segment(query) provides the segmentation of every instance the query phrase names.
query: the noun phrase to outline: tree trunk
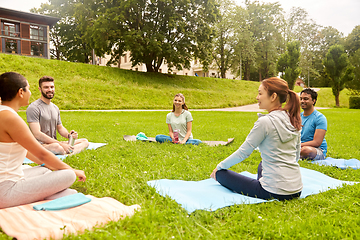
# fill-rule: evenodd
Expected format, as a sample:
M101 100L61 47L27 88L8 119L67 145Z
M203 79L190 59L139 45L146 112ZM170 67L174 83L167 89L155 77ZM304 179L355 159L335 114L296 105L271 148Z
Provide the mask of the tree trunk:
M155 72L152 65L152 62L148 63L146 63L147 72Z
M245 62L244 67L244 79L249 81L250 79L250 64L247 62Z
M226 77L226 73L224 69L225 68L221 68L221 78L225 78Z
M262 78L261 69L259 67L259 82L263 81L262 80Z
M335 95L336 107L340 107L339 100L339 93L338 93Z

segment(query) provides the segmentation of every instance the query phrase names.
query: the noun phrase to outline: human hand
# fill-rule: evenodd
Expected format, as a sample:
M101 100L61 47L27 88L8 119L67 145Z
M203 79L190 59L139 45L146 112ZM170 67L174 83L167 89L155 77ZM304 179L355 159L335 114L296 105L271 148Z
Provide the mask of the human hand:
M59 143L67 154L69 154L73 152L74 147L70 145L67 143L63 142L59 142Z
M78 178L78 182L79 181L85 182L86 178L84 171L75 169L73 169L75 173Z
M70 133L73 137L75 139L79 138L78 137L78 133L74 130L71 130Z
M184 141L180 141L179 144L185 144L187 142L183 140Z
M218 170L216 167L211 174L210 177L214 179L216 182L216 173Z

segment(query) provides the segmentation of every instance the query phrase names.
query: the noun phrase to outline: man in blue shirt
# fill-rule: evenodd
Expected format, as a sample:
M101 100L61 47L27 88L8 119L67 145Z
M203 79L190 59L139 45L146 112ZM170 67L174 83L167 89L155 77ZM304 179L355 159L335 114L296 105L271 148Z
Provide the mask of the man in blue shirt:
M301 149L300 156L302 159L321 160L325 159L327 150L327 144L325 139L325 135L327 130L327 121L325 116L314 108L317 100L317 92L309 88L305 88L300 94L301 109L305 110L301 113L302 124L301 139Z

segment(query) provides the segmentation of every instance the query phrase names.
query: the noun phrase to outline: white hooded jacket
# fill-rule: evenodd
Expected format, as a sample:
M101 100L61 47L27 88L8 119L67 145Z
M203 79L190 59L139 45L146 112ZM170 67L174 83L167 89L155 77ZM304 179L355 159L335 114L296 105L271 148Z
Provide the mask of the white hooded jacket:
M253 128L240 148L227 158L218 164L217 169L227 169L247 158L253 151L258 146L261 153L263 171L262 176L259 180L264 189L271 193L282 195L289 195L300 192L303 186L301 179L300 167L297 162L300 157L301 142L300 138L300 134L291 123L288 115L285 111L277 110L265 115L258 113L258 119L255 123Z

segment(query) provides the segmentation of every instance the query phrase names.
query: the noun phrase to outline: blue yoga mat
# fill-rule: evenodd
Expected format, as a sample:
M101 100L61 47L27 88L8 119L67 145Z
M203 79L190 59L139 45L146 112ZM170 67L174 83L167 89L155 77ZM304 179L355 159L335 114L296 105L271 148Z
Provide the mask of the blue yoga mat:
M34 210L55 211L63 210L81 205L82 205L91 201L91 199L83 194L81 193L75 193L77 194L68 195L42 204L34 205L33 208Z
M216 181L210 178L202 181L194 181L172 180L165 179L148 181L148 185L155 188L157 192L164 197L168 196L174 200L190 213L196 210L201 210L214 211L220 208L237 204L253 204L267 202L266 200L250 197L236 193L222 186ZM304 185L300 198L304 198L310 195L317 194L332 189L343 186L343 184L353 184L357 182L354 182L337 180L317 171L304 168L300 168L302 176L303 185ZM243 172L240 174L256 179L257 175L247 172Z
M344 169L348 168L359 169L360 167L360 161L356 159L348 159L350 160L344 159L337 159L329 157L328 157L324 160L317 160L311 161L311 163L321 165L339 167L337 168Z
M87 150L93 150L106 145L106 143L97 143L89 142L89 147L88 145ZM30 164L34 162L32 161L27 158L25 158L23 164ZM65 159L68 155L55 155L61 160Z

